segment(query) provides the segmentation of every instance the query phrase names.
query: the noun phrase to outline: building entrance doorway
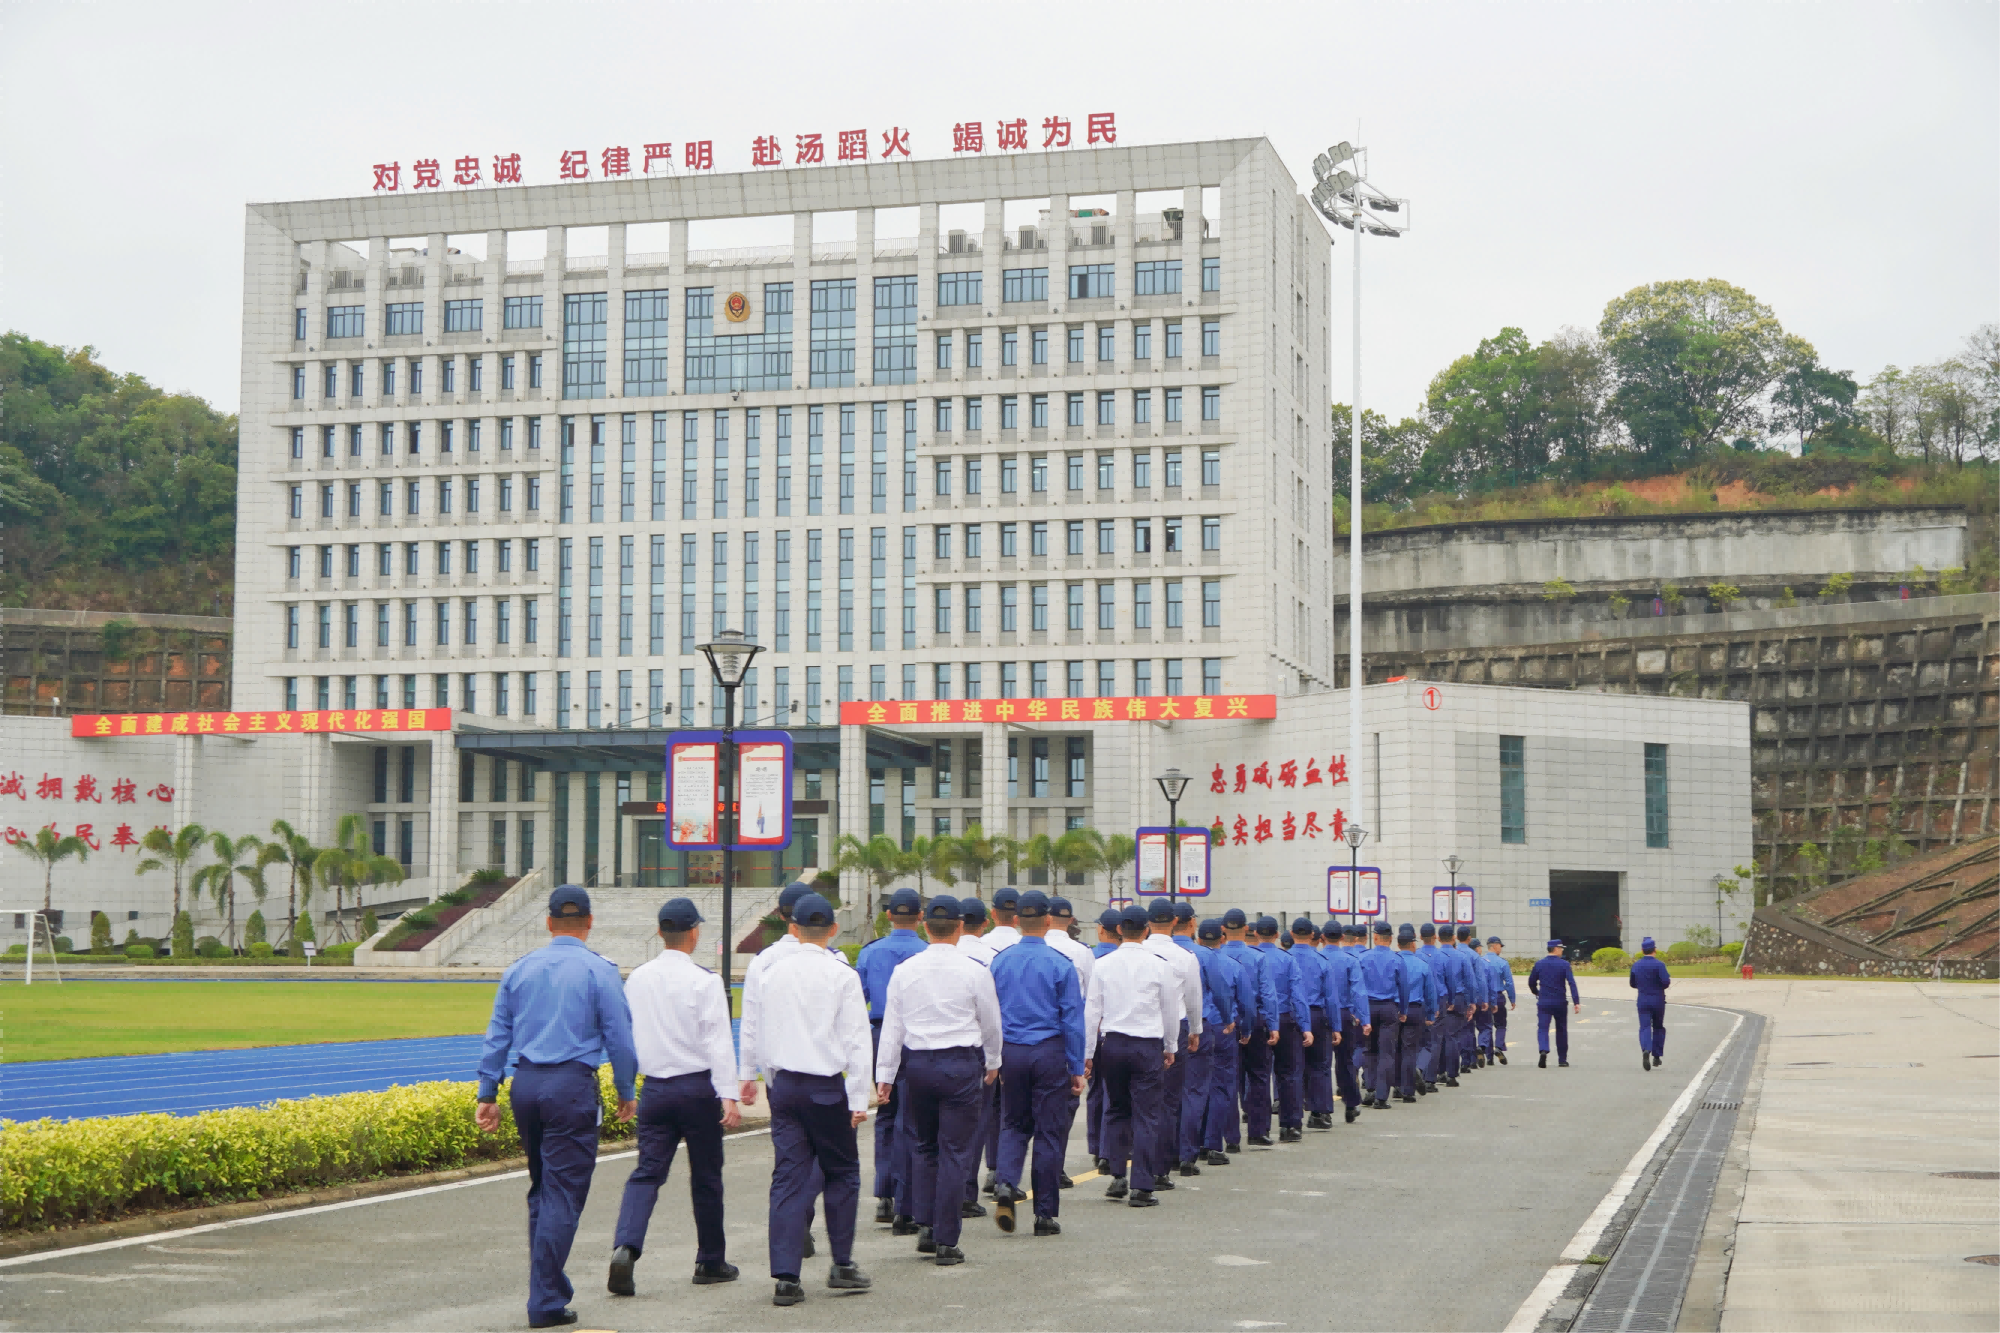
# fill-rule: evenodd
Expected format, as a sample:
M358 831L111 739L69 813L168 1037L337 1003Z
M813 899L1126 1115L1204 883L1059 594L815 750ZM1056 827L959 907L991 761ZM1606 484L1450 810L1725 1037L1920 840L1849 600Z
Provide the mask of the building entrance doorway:
M1553 870L1549 872L1550 901L1550 936L1564 941L1566 957L1586 960L1599 948L1622 948L1621 873L1615 872Z

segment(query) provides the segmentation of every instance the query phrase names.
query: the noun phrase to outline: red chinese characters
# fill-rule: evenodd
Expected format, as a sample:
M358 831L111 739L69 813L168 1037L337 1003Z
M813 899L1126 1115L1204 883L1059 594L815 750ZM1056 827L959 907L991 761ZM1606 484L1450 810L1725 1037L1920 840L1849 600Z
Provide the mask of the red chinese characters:
M1239 794L1247 792L1247 765L1239 763L1235 766L1234 783L1234 792Z
M1248 821L1240 815L1234 820L1232 841L1234 845L1244 845L1248 840Z
M1291 788L1296 786L1298 774L1296 761L1287 760L1281 763L1279 773L1279 782L1283 787Z
M1347 768L1347 761L1345 756L1336 756L1330 758L1328 767L1329 785L1338 785L1348 781Z
M868 157L868 132L864 129L840 131L838 137L837 161L866 161Z
M1315 838L1324 831L1318 822L1317 812L1308 811L1301 831L1304 836Z
M819 164L824 162L825 147L822 134L814 133L795 136L795 164Z
M522 180L520 155L516 153L503 156L496 155L493 161L493 178L495 184L521 184Z
M559 178L565 180L576 180L585 179L589 177L588 150L578 149L565 151L560 156Z
M126 823L120 823L117 828L112 838L112 846L123 849L139 846L139 841L134 835L131 825Z
M75 826L75 836L93 851L101 850L101 844L94 832L94 825L89 823L83 823Z
M953 126L953 149L955 153L983 151L983 121L959 122Z
M77 778L73 800L79 802L88 801L101 804L102 800L95 777L90 775L84 775Z
M900 127L895 127L883 132L884 147L880 155L884 160L899 153L903 157L908 158L910 154L908 130Z
M672 166L672 142L658 142L643 145L643 158L642 171L650 173L654 161L662 161Z
M1218 763L1214 768L1211 779L1211 792L1215 794L1227 794L1228 789L1225 771L1222 765Z
M752 166L775 166L781 164L781 152L777 136L758 136L752 140Z
M112 794L113 804L127 804L136 803L136 784L130 780L120 779L113 783Z
M174 798L175 789L165 784L159 784L148 790L147 795L156 799L163 803L171 803Z
M1026 150L1029 146L1027 132L1027 122L1024 117L1009 121L996 122L996 147L1003 151Z
M413 189L436 189L441 186L440 165L438 159L422 159L413 163Z
M1268 763L1259 763L1251 774L1251 782L1271 789L1272 785Z
M630 153L628 148L622 146L605 148L601 153L600 166L602 175L607 178L618 176L626 176L630 174Z
M0 777L0 796L12 795L23 801L27 799L24 776L16 771Z
M1307 767L1303 781L1303 785L1321 785L1323 781L1316 759L1308 758Z
M1069 147L1071 140L1071 122L1066 118L1051 116L1044 119L1042 126L1045 133L1042 147Z
M60 777L51 777L45 773L36 786L36 795L38 799L46 799L62 800L64 792L64 780Z
M378 163L373 165L374 178L373 191L396 191L400 189L400 162L386 164Z
M1282 818L1281 825L1282 841L1295 841L1297 825L1292 811L1287 811Z
M1256 821L1255 825L1254 840L1260 844L1271 839L1273 835L1271 821L1269 817L1260 816Z
M684 164L688 169L699 170L708 170L713 168L713 154L712 141L688 141L684 146Z
M1091 113L1087 120L1087 145L1116 143L1115 113Z
M455 160L454 167L453 184L460 186L471 186L479 184L481 180L480 159L476 156L460 156Z
M1346 820L1343 810L1337 808L1333 814L1332 831L1335 839L1344 839L1344 833L1346 825Z

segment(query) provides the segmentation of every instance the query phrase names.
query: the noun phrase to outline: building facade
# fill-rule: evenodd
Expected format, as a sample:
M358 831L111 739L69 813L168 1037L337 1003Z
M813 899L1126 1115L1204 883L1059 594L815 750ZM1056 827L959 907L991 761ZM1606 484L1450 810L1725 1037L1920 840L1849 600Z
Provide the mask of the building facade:
M235 686L239 708L453 707L462 729L605 734L713 724L721 705L696 646L727 626L766 646L740 698L740 720L829 729L840 701L1305 692L1330 678L1327 236L1268 141L1235 141L255 205L247 209ZM1004 740L970 735L952 759L958 786L917 788L911 744L851 737L797 792L827 807L810 837L1004 825L1023 834L1080 822L1123 827L1143 792L1095 772L1138 757L1126 728L1082 726L1013 743L1016 765L1055 767L1009 804ZM652 760L580 755L576 743L539 804L557 829L545 850L558 877L583 877L566 808L639 802ZM691 249L690 231L774 215L791 219L790 247ZM816 241L827 215L853 213L853 241ZM537 807L513 799L481 817L525 818ZM594 791L599 771L628 774L620 793ZM630 235L663 235L664 250L633 249ZM970 207L980 226L941 226ZM648 857L641 828L627 872Z

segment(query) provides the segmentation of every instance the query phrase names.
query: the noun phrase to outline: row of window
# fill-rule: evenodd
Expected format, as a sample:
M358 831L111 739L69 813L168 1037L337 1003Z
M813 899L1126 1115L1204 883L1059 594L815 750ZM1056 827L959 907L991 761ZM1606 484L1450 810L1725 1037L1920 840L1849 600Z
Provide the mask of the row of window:
M284 605L285 648L293 651L307 645L319 649L361 649L369 638L376 649L454 646L475 647L481 644L480 598L423 600L301 604ZM509 647L515 642L515 598L493 598L492 645ZM540 644L540 599L527 597L520 600L520 642L525 645Z
M1095 520L1095 542L1090 543L1089 520L1072 520L1053 524L1062 532L1064 556L1082 556L1093 550L1098 555L1116 554L1116 520ZM961 525L938 524L933 526L933 555L939 562L951 560L955 533L959 538L965 560L982 560L985 523L969 523ZM1012 559L1020 554L1021 528L1027 528L1027 555L1040 558L1050 554L1051 521L1035 521L1027 523L999 522L999 556ZM1187 550L1184 534L1189 522L1178 516L1158 520L1161 552L1179 553ZM1130 520L1130 554L1143 555L1154 552L1155 519L1147 517ZM1201 551L1219 552L1221 547L1221 517L1200 517Z
M1117 629L1118 582L1106 581L1090 585L1081 582L1062 585L1064 630L1083 631L1092 619L1091 606L1095 606L1094 627L1105 632ZM1148 630L1154 627L1154 584L1149 579L1131 583L1130 629ZM983 633L984 585L968 583L955 591L962 609L961 623L966 634ZM1051 627L1051 584L1028 584L1028 630L1047 632ZM1022 629L1020 584L999 584L999 631L1005 634ZM1163 628L1184 628L1184 581L1171 578L1163 583ZM1200 580L1202 628L1220 628L1222 596L1220 580ZM954 588L941 585L933 590L933 631L939 634L953 633Z
M430 480L431 494L428 511L424 502L425 481L413 479L402 482L403 516L481 514L485 477L471 476L462 478L441 477ZM363 517L369 500L366 482L316 484L316 517L326 520ZM384 518L395 517L398 484L389 480L374 483L373 515ZM495 512L508 515L515 511L517 478L503 475L494 480ZM542 478L532 474L518 480L523 511L534 514L541 509ZM287 517L295 522L307 518L308 487L302 483L287 486Z
M1062 326L1067 364L1082 364L1093 346L1097 363L1114 363L1117 358L1117 324L1102 323L1093 325ZM934 337L934 368L941 370L953 369L962 345L962 365L968 369L983 368L984 340L983 330L938 332ZM1164 359L1179 360L1184 354L1183 320L1161 321L1159 342ZM1155 342L1153 321L1143 320L1131 324L1132 358L1142 362L1153 359ZM1051 328L1044 326L1028 329L1029 365L1048 365L1050 360ZM1201 356L1220 357L1222 344L1221 319L1203 319L1200 326ZM1019 329L1007 329L1000 332L1000 364L1004 367L1020 366L1021 335Z
M492 716L537 717L539 672L496 672L488 673L433 673L428 690L422 688L425 677L417 674L363 676L282 677L284 710L343 710L433 707L454 707L467 714L481 713L482 700ZM405 758L395 800L406 804L415 800L414 760ZM384 748L377 751L375 803L390 803ZM533 772L523 764L519 800L535 800ZM452 689L455 677L460 687L455 697Z
M431 572L440 577L454 574L454 551L459 552L458 571L470 576L480 574L483 548L492 545L494 573L514 573L516 542L512 539L499 539L488 542L480 540L392 543L373 543L373 560L363 560L368 547L360 543L306 547L295 545L283 548L285 579L295 582L304 576L308 548L314 552L313 565L320 580L335 579L337 570L348 579L362 578L365 564L371 564L376 577L394 577L399 569L404 576L420 576L424 548L432 548ZM531 538L520 540L522 572L540 572L541 539ZM401 559L397 558L397 546L401 546Z
M384 336L410 336L423 334L424 302L387 302L384 307ZM483 331L484 300L475 298L444 300L444 331L450 333ZM364 337L366 307L362 305L328 306L326 313L326 339L332 340ZM543 297L538 295L504 297L503 323L506 329L541 328ZM293 340L303 342L308 336L308 309L295 308Z
M318 427L319 458L334 459L342 455L342 445L347 458L364 457L367 438L372 432L378 441L378 457L397 456L398 423L384 422L368 425L353 422L343 426L330 424ZM441 457L453 454L461 440L465 454L480 453L484 432L484 420L473 418L461 421L445 420L432 423L436 451ZM542 442L542 418L536 417L519 418L498 418L498 447L505 452L514 449L518 438L531 450L539 450ZM402 422L400 432L407 456L423 455L424 422ZM292 459L304 459L307 447L307 427L294 427L289 430L289 454Z
M399 365L405 367L408 394L413 398L423 395L424 360L421 356L404 359L382 358L376 361L379 395L383 400L396 397ZM457 394L461 360L465 367L465 392L481 394L484 390L484 355L444 356L439 357L440 393ZM350 401L364 398L366 360L347 361L347 374L343 378L338 361L322 365L321 397L330 401L338 398L344 380ZM509 392L518 388L524 369L526 389L541 388L543 357L539 354L499 354L500 390ZM305 400L308 390L308 372L303 364L291 366L291 395L294 400Z
M1059 399L1065 408L1064 427L1107 426L1118 425L1117 400L1121 391L1102 390L1054 395L1043 393L1027 395L1029 429L1049 429L1051 397ZM962 399L938 398L933 400L933 429L939 434L953 433L962 420L964 432L975 433L985 429L985 397L969 396ZM1150 389L1129 390L1129 421L1136 427L1154 422L1154 391ZM1170 424L1184 421L1184 391L1180 387L1160 389L1161 421ZM1021 429L1021 395L999 395L998 428L1004 432ZM1215 422L1221 419L1222 390L1218 385L1200 388L1201 421Z
M934 495L949 497L956 475L966 495L982 494L985 460L971 455L958 460L940 458L933 463ZM1154 451L1148 447L1130 451L1130 479L1133 490L1149 490L1154 484ZM1082 492L1093 467L1085 454L1074 453L1063 456L1063 475L1067 492ZM1184 486L1183 449L1176 447L1161 450L1161 484L1170 490ZM1200 485L1213 488L1221 484L1221 448L1205 447L1200 450ZM1096 490L1115 489L1118 456L1110 451L1095 454L1094 467ZM1049 491L1050 461L1048 454L1028 455L1028 480L1032 494ZM999 473L1000 493L1010 494L1019 492L1020 462L1017 456L1001 456Z
M1501 842L1509 844L1526 844L1528 837L1526 810L1526 737L1502 735L1499 739L1500 821ZM1642 755L1643 803L1646 847L1657 849L1669 848L1668 745L1644 742Z

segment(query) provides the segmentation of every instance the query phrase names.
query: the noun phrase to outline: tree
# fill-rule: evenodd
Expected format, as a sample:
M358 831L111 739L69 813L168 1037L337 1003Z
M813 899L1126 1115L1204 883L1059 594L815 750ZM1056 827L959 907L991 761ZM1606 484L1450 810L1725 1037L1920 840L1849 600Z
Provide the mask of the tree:
M1854 380L1844 372L1827 370L1814 355L1796 358L1778 375L1771 394L1771 425L1798 435L1800 457L1805 456L1817 440L1855 422L1854 407L1859 390Z
M112 931L108 916L103 911L92 911L90 925L91 952L96 953L109 953L112 945Z
M140 860L135 867L135 874L145 874L170 869L172 873L173 895L172 909L176 918L181 911L183 891L188 866L202 851L208 836L207 830L199 824L189 824L176 831L159 828L150 829L140 840L141 849L153 854Z
M314 862L314 874L321 884L332 884L336 894L335 933L337 940L345 940L344 907L346 892L354 891L359 902L359 887L363 884L402 882L404 875L402 867L394 858L373 853L367 822L362 815L349 813L338 820L333 844L322 850Z
M1114 833L1105 839L1103 845L1103 860L1111 891L1110 897L1121 897L1126 872L1135 865L1136 840L1128 834Z
M195 873L192 885L198 897L204 886L211 892L217 907L225 915L225 942L233 949L237 944L235 911L237 883L240 879L251 887L260 904L266 895L264 868L269 863L259 858L264 843L255 835L247 834L234 839L218 832L211 835L210 847L215 860Z
M1409 417L1392 426L1382 414L1364 408L1362 418L1363 503L1398 503L1407 501L1416 486L1419 470L1432 436L1426 422ZM1347 518L1347 491L1351 473L1351 406L1337 403L1331 407L1333 484L1336 500L1334 518L1335 530L1344 531Z
M1055 863L1064 873L1069 882L1080 883L1091 875L1106 869L1106 840L1095 828L1083 827L1065 831L1056 841L1053 849Z
M58 835L52 827L37 829L32 837L19 839L13 845L22 852L40 863L44 877L44 929L47 915L52 911L52 889L53 871L57 864L73 857L80 862L87 860L90 853L89 845L74 835Z
M866 874L879 894L906 872L903 849L886 834L876 834L865 843L852 834L843 834L838 841L833 869L840 873L856 872ZM864 919L874 916L874 904L872 900L865 905Z
M1607 305L1598 330L1617 381L1609 407L1649 462L1669 466L1683 463L1735 438L1762 435L1762 402L1768 388L1787 365L1814 356L1810 345L1785 333L1772 310L1741 289L1719 279L1665 281L1635 288Z
M1915 439L1914 422L1917 406L1914 380L1894 365L1889 365L1871 379L1858 400L1860 418L1872 433L1884 441L1892 452L1904 452L1907 445Z
M917 876L919 895L928 899L928 881L934 879L948 886L957 882L953 866L957 851L955 841L949 834L932 837L919 836L913 839L911 849L900 854L905 873Z
M1017 871L1023 865L1031 872L1032 882L1046 884L1052 882L1057 860L1055 840L1045 833L1031 835L1021 847L1014 865Z
M975 823L968 828L966 835L953 839L953 858L952 867L959 879L971 882L976 890L983 884L984 876L994 867L1006 859L1005 839L988 838L979 824Z
M266 865L284 863L288 868L286 939L290 939L296 927L298 908L309 907L314 885L314 867L320 850L282 818L271 825L272 839L265 844L260 856Z
M1472 355L1461 357L1431 381L1425 408L1434 436L1423 458L1418 485L1424 489L1485 490L1542 480L1558 469L1579 476L1601 437L1604 366L1602 352L1588 336L1573 334L1565 341L1531 345L1522 330L1511 327L1480 343Z

